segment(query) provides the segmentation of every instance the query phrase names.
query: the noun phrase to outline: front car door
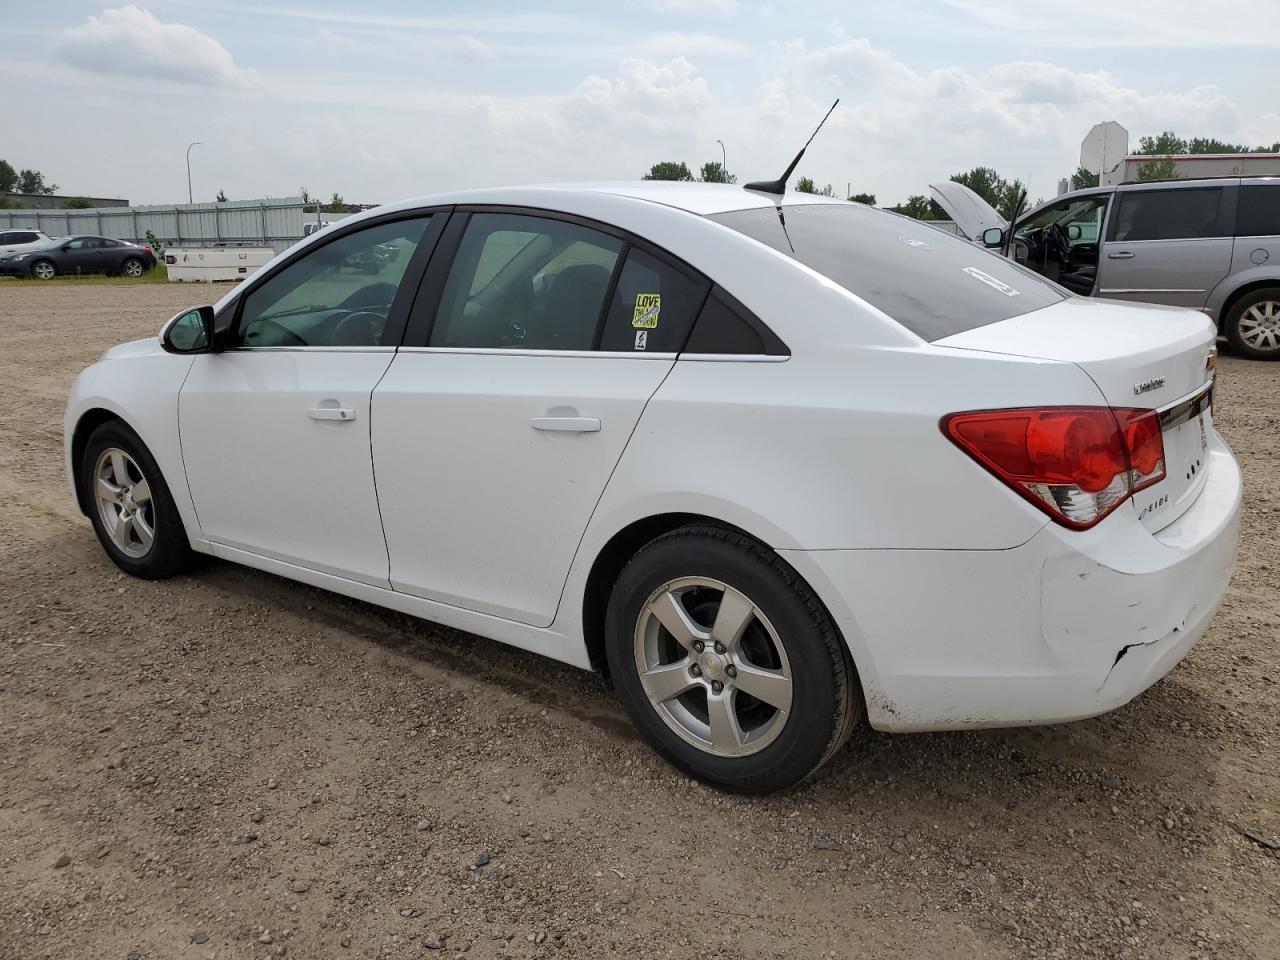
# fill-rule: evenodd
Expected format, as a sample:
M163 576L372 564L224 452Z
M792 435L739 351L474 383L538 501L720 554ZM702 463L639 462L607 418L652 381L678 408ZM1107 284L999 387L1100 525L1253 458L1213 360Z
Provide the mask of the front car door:
M703 278L657 251L606 227L552 214L477 209L455 213L425 281L403 347L373 395L373 451L394 589L436 601L538 626L551 624L571 561L592 513L646 405L671 368L710 287Z
M370 443L370 395L394 357L412 297L445 215L418 212L363 225L311 246L238 296L224 351L196 356L179 398L181 442L189 484L203 536L214 544L378 586L388 587L388 561L374 485Z
M90 273L101 272L103 253L101 239L94 237L78 237L65 244L58 262L59 273Z
M1202 308L1209 294L1229 271L1233 245L1232 239L1237 189L1235 180L1218 183L1164 183L1157 186L1136 185L1117 189L1099 262L1097 294L1106 297Z

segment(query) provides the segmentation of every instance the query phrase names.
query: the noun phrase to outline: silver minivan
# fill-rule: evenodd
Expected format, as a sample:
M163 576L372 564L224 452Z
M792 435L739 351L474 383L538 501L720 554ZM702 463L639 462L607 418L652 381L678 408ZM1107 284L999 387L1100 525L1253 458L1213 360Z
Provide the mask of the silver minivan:
M1132 183L1074 191L1057 197L1018 218L1007 253L1017 261L1080 295L1195 307L1212 316L1236 353L1254 359L1280 359L1280 178L1252 177ZM933 197L970 239L994 248L1005 246L1007 222L971 189L953 182L932 184Z

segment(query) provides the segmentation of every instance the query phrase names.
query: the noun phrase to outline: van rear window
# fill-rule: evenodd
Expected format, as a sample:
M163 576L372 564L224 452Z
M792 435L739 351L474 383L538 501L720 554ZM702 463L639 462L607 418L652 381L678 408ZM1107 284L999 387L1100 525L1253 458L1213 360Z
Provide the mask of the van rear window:
M1050 282L1002 257L915 220L851 202L785 206L786 235L774 208L759 208L715 214L708 218L776 249L820 273L871 304L926 341L936 341L964 331L1025 314L1064 300L1065 293Z

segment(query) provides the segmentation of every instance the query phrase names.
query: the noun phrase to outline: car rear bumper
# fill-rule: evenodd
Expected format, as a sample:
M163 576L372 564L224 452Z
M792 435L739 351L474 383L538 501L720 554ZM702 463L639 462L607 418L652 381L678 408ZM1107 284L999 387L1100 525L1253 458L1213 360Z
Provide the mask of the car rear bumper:
M1214 434L1207 453L1210 468L1207 482L1193 505L1173 523L1153 534L1144 528L1130 504L1091 530L1076 533L1050 523L1023 545L1005 551L921 550L785 551L784 555L818 592L841 626L862 677L871 725L881 730L906 731L1051 723L1092 716L1122 706L1170 671L1209 627L1234 570L1239 533L1242 490L1240 470L1227 446Z

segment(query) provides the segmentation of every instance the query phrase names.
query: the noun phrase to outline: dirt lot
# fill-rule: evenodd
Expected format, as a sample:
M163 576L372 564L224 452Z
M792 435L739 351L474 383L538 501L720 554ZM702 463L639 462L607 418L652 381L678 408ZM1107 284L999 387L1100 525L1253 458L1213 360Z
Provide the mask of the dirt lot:
M71 378L110 344L149 334L202 290L162 286L0 287L0 918L0 955L17 958L552 957L1280 957L1280 860L1237 830L1280 838L1280 685L1280 368L1223 358L1217 414L1245 469L1248 501L1239 573L1210 634L1170 676L1125 709L1096 720L1052 728L857 739L815 781L785 796L749 800L718 795L675 774L634 737L598 679L491 643L226 564L160 584L126 579L109 563L64 487L60 417Z

